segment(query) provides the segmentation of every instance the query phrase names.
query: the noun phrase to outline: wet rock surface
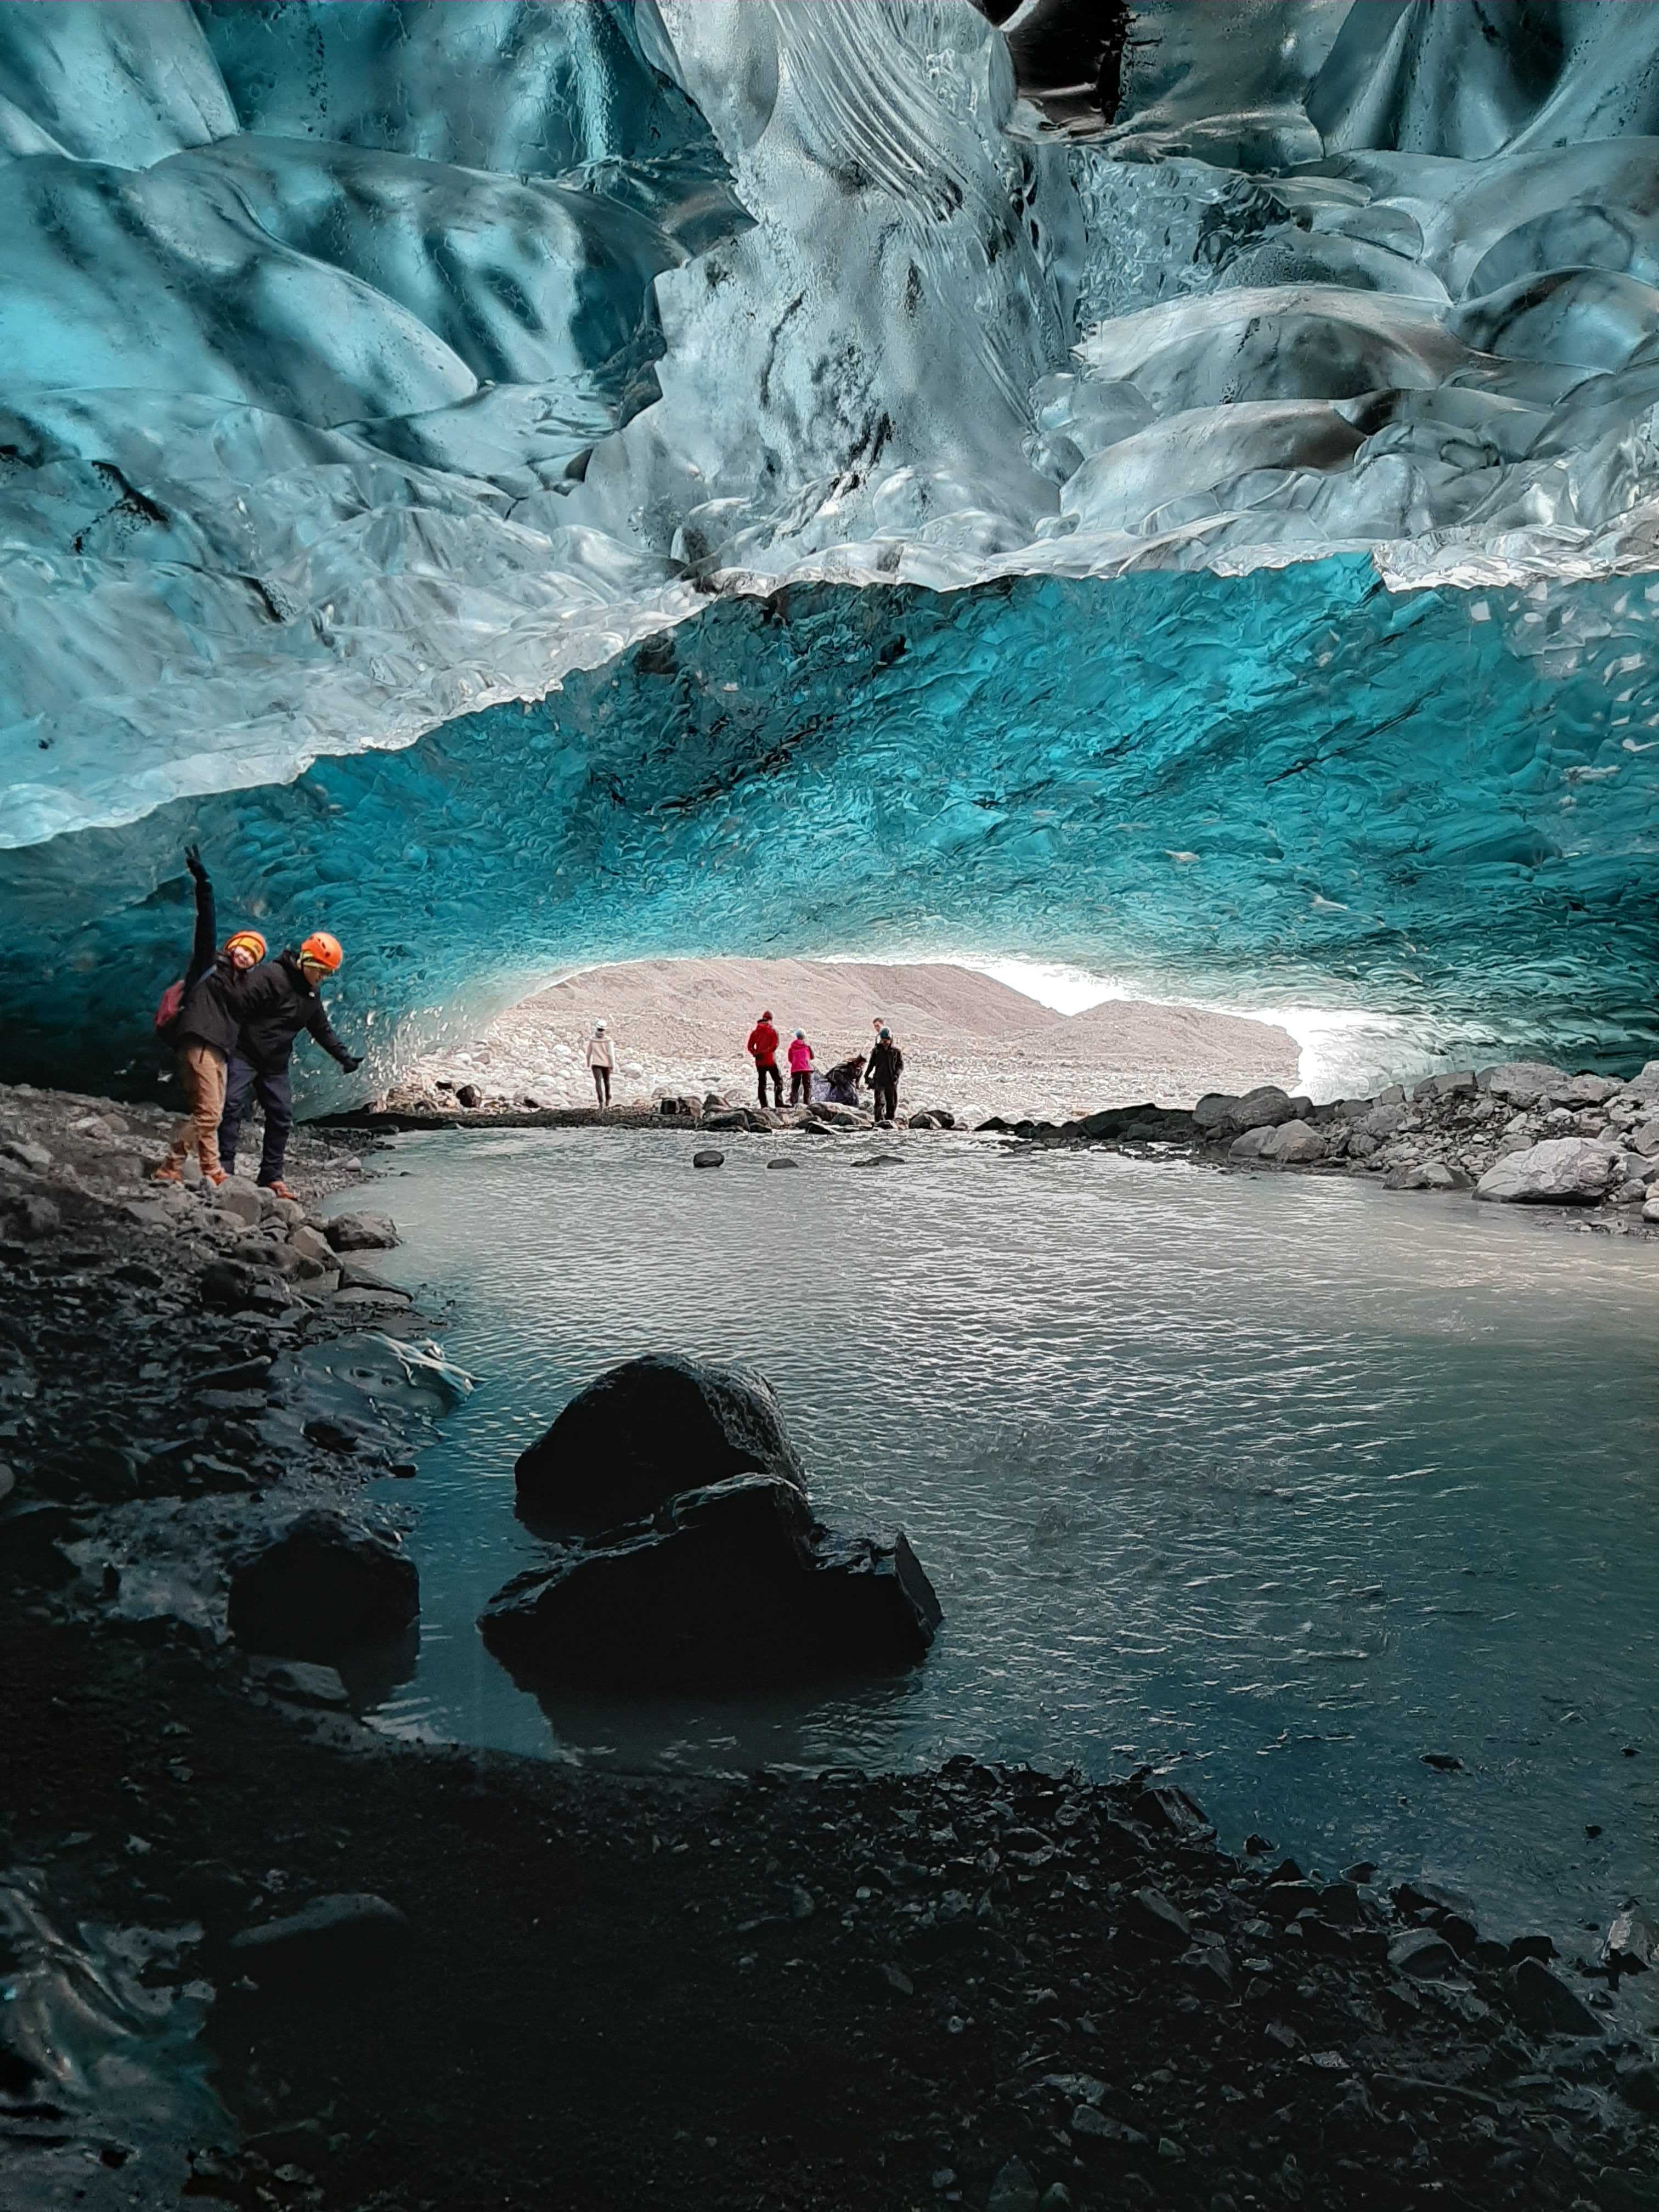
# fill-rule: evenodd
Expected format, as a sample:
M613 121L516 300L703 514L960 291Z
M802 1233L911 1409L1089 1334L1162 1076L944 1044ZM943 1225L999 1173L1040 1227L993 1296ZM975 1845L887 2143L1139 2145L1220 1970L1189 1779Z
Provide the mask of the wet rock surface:
M881 1537L828 1529L806 1503L806 1476L769 1383L750 1370L654 1353L613 1367L578 1393L515 1466L520 1516L539 1533L566 1540L550 1564L519 1575L494 1596L478 1624L487 1644L520 1680L536 1685L669 1691L692 1686L763 1691L780 1682L902 1668L923 1657L942 1617L937 1598L902 1532Z
M1618 1233L1644 1234L1659 1224L1659 1061L1624 1079L1570 1073L1542 1062L1521 1061L1437 1075L1369 1097L1316 1103L1268 1085L1240 1097L1209 1093L1190 1111L1152 1105L1113 1109L1060 1124L992 1119L981 1130L1046 1147L1096 1143L1128 1151L1156 1150L1234 1168L1375 1176L1389 1191L1471 1194L1483 1201L1528 1205L1546 1218L1556 1212Z
M230 1634L248 1651L330 1665L368 1646L395 1642L415 1621L419 1611L418 1575L393 1532L364 1527L326 1509L311 1508L256 1544L232 1569L226 1617Z
M769 1384L756 1373L666 1354L649 1354L611 1368L574 1395L543 1437L520 1455L514 1470L520 1508L541 1525L573 1533L592 1532L647 1515L678 1492L701 1489L747 1472L777 1475L804 1492L806 1475L785 1431L782 1413Z
M780 1682L898 1669L923 1659L942 1617L937 1599L902 1532L885 1538L833 1533L816 1522L798 1485L777 1474L743 1474L669 1498L649 1520L614 1527L563 1548L549 1565L515 1577L491 1601L479 1623L486 1644L526 1684L609 1689L766 1691Z

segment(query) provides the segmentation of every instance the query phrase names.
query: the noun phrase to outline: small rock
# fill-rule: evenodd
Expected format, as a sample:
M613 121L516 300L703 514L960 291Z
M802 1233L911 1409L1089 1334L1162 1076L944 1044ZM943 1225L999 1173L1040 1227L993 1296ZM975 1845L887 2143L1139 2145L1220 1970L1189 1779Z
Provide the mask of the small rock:
M1224 1938L1212 1931L1200 1931L1178 1963L1201 1994L1221 1997L1231 1994L1233 1983L1231 1960Z
M798 1170L800 1163L793 1158L786 1156L770 1158L766 1163L768 1170Z
M257 1657L251 1663L251 1672L265 1690L289 1703L346 1710L349 1705L349 1694L339 1674L331 1667L301 1662Z
M372 1269L348 1257L343 1257L340 1262L339 1286L341 1290L370 1291L379 1294L388 1302L411 1303L411 1294L402 1287L391 1284Z
M1420 1755L1422 1763L1441 1771L1450 1772L1464 1771L1463 1762L1455 1755L1446 1753L1430 1753Z
M263 1194L256 1183L249 1179L234 1176L229 1177L214 1192L213 1201L215 1208L236 1221L250 1227L260 1222L264 1209Z
M1259 1125L1237 1137L1229 1146L1229 1160L1243 1164L1261 1161L1267 1154L1275 1133L1273 1126Z
M1439 1980L1456 1973L1459 1963L1455 1951L1432 1929L1418 1929L1395 1938L1389 1947L1389 1964L1397 1972L1414 1979Z
M1601 1946L1600 1957L1601 1963L1624 1972L1641 1972L1659 1965L1659 1929L1637 1899L1628 1899L1611 1923Z
M469 1110L477 1109L483 1103L483 1097L478 1086L470 1083L463 1083L456 1087L454 1095L458 1103L463 1108Z
M0 1233L20 1242L33 1242L54 1234L62 1225L60 1210L50 1199L20 1193L0 1203Z
M1020 2158L1011 2157L994 2179L987 2202L987 2212L1038 2212L1039 2193L1035 2179Z
M694 1153L692 1164L695 1169L716 1169L724 1165L725 1153L716 1149L702 1149Z
M1601 2025L1567 1985L1535 1959L1522 1959L1510 1976L1510 2006L1518 2021L1534 2033L1584 2037L1601 2035Z
M1068 2124L1073 2136L1127 2147L1143 2147L1148 2141L1145 2134L1103 2113L1088 2105L1079 2104L1071 2113Z
M52 1156L47 1149L35 1143L21 1139L0 1139L0 1156L36 1173L45 1173L52 1164Z
M242 1261L225 1259L208 1266L201 1278L200 1294L204 1306L232 1312L246 1310L271 1314L283 1313L292 1302L292 1294L278 1275Z
M299 1259L304 1270L314 1274L331 1271L337 1263L332 1249L325 1237L313 1227L302 1224L289 1230L287 1239L288 1247Z
M416 1619L419 1608L418 1573L395 1536L349 1522L340 1515L319 1509L301 1512L276 1536L242 1559L231 1573L228 1618L230 1632L247 1650L329 1664L361 1645L394 1640Z
M327 1242L337 1254L373 1249L388 1249L396 1247L399 1241L395 1225L389 1218L375 1213L349 1213L337 1216L324 1225Z
M356 1986L364 1976L382 1972L400 1962L408 1951L411 1932L404 1915L384 1899L370 1893L325 1896L297 1911L245 1929L232 1938L228 1948L235 1969L265 1987Z
M1133 1893L1126 1901L1124 1921L1125 1929L1143 1940L1164 1947L1184 1950L1191 1942L1193 1930L1186 1917L1159 1889L1148 1886Z

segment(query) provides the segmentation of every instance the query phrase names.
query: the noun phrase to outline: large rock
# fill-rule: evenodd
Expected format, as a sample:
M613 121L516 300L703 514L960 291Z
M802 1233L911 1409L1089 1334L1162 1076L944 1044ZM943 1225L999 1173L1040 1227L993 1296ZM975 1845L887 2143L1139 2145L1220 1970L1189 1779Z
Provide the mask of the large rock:
M1194 1121L1199 1131L1206 1135L1219 1133L1227 1124L1232 1110L1239 1102L1236 1095L1211 1093L1201 1096L1192 1110Z
M1284 1165L1313 1164L1325 1158L1328 1142L1321 1133L1299 1118L1277 1125L1272 1131L1270 1146L1264 1149L1263 1156Z
M330 1245L336 1253L393 1249L400 1242L394 1224L387 1216L368 1212L342 1214L325 1224L325 1233Z
M1659 1103L1659 1059L1646 1063L1638 1076L1621 1086L1621 1095L1645 1103Z
M1531 1105L1542 1096L1560 1097L1571 1085L1572 1079L1566 1072L1551 1064L1534 1061L1517 1061L1501 1064L1490 1071L1486 1086L1494 1096L1509 1101L1518 1108Z
M1546 1140L1499 1159L1482 1176L1474 1193L1478 1199L1496 1202L1522 1203L1589 1204L1596 1202L1618 1180L1620 1153L1614 1147L1592 1139L1565 1138Z
M232 1573L228 1615L231 1634L248 1650L331 1665L362 1647L395 1641L416 1620L419 1607L418 1572L395 1536L371 1530L320 1508L300 1514L280 1534L240 1561Z
M519 1575L491 1599L479 1621L485 1643L517 1678L536 1686L672 1691L684 1688L765 1689L781 1682L900 1668L923 1658L942 1616L936 1597L902 1532L887 1540L828 1532L815 1522L800 1488L780 1474L744 1474L672 1498L652 1516L571 1544L549 1566Z
M1289 1096L1276 1085L1262 1085L1236 1099L1226 1115L1226 1125L1238 1133L1287 1121L1296 1118L1296 1109Z
M514 1470L520 1509L536 1522L576 1534L604 1529L649 1515L678 1492L705 1488L744 1473L780 1476L805 1494L805 1474L787 1437L781 1409L769 1384L759 1375L666 1354L652 1354L611 1369L573 1398L543 1437L520 1456Z

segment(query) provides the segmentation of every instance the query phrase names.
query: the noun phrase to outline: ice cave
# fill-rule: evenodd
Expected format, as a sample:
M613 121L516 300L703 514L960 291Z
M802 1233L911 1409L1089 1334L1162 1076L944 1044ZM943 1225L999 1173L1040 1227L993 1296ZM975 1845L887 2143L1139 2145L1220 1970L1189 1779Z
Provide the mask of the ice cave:
M0 2207L27 2212L1659 2212L1659 0L0 0Z
M1381 1009L1434 1060L1472 1039L1621 1070L1655 1049L1659 440L1659 11L1591 0L1255 0L1237 7L946 0L43 0L0 9L0 456L3 1073L143 1084L149 1007L185 928L185 842L210 844L238 913L284 931L325 916L353 951L342 1003L374 1040L362 1087L562 967L665 951L980 950L1089 960L1169 996Z

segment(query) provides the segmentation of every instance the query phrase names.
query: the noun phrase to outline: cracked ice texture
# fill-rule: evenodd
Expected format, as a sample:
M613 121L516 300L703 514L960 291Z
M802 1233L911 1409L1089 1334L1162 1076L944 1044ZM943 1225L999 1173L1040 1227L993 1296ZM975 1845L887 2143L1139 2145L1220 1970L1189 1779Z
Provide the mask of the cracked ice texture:
M1659 10L1596 0L1431 7L1414 0L987 5L1000 31L959 0L38 0L0 12L0 840L14 1065L121 1059L138 1035L88 975L167 970L178 839L194 831L238 854L226 893L281 929L326 913L352 940L349 991L384 1036L439 1031L529 972L589 954L748 945L753 916L805 950L906 927L1074 957L1201 986L1369 997L1410 1017L1613 1053L1650 1039L1656 701L1646 573L1659 564ZM796 596L722 623L701 609L787 585L820 588L798 674L817 720L776 696L757 727L751 621L793 626ZM866 710L921 630L952 670L939 731L912 705L896 736ZM830 781L809 850L749 787L753 754L785 791L804 760ZM994 652L1064 664L1005 666L1006 715L963 672ZM911 834L859 840L848 778ZM1255 747L1214 738L1241 699L1277 722ZM1167 660L1128 648L1129 606ZM682 651L639 641L694 620Z

